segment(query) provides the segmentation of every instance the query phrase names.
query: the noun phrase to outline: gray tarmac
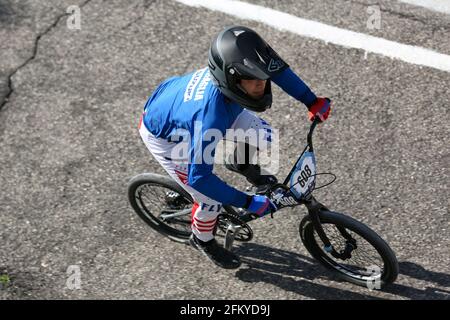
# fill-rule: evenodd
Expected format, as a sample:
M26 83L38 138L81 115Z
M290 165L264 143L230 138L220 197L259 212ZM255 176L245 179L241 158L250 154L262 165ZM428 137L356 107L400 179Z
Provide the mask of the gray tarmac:
M9 284L0 286L0 299L401 299L450 299L449 135L450 73L397 60L300 36L203 8L188 7L174 1L43 0L39 1L0 0L0 210L0 273L9 277ZM315 145L319 172L334 172L338 178L334 184L315 193L316 197L333 210L343 212L369 225L390 244L399 259L400 273L396 283L382 291L370 290L339 280L311 258L299 239L298 224L306 212L302 207L285 210L275 217L254 222L255 240L235 247L245 263L239 270L223 270L211 264L193 249L165 238L146 226L133 211L127 200L127 184L131 177L142 172L163 172L142 143L137 130L138 120L145 101L159 82L166 78L206 66L209 42L215 33L228 24L243 24L255 29L266 39L317 94L331 97L335 104L330 117L316 132ZM305 18L403 43L425 47L450 55L450 16L394 1L268 1L250 1ZM279 177L286 175L304 145L309 124L306 108L275 87L273 108L262 115L280 133L281 161ZM367 30L367 6L380 4L382 22L380 30ZM67 28L68 5L79 5L81 9L81 30ZM68 287L68 268L72 264L80 267L82 288L73 290ZM217 165L216 172L228 182L242 189L246 188L246 181Z

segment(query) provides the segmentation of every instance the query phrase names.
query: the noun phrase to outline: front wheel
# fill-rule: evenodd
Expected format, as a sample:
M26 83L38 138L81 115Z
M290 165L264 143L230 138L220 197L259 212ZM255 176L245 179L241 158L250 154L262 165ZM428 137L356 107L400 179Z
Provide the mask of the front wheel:
M301 240L311 255L327 268L332 270L343 279L356 284L374 289L379 289L385 285L394 282L397 278L399 269L398 262L394 253L387 243L375 232L362 223L354 219L339 213L325 210L321 210L319 216L321 224L335 251L333 253L326 249L317 232L310 217L307 216L301 221L299 229Z

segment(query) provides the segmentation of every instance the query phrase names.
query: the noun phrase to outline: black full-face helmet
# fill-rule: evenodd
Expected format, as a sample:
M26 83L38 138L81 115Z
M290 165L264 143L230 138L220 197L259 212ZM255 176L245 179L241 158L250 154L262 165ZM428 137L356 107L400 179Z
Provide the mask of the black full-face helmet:
M209 69L211 74L211 78L214 84L226 97L248 109L258 112L262 112L271 107L272 102L271 77L289 67L268 44L253 30L242 26L230 26L221 31L212 41L209 52ZM264 95L259 99L255 99L249 96L239 83L241 79L254 79L267 80Z

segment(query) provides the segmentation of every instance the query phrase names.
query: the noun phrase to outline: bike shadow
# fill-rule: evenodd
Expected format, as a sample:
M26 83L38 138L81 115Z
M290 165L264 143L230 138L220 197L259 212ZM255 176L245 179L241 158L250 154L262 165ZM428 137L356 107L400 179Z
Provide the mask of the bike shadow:
M421 265L411 262L403 261L399 263L400 276L405 276L419 280L425 281L430 285L434 284L442 288L433 287L429 286L423 289L419 289L404 285L395 283L386 288L384 291L397 295L412 299L445 300L450 300L450 274L432 271L428 270Z
M341 299L364 300L369 299L376 300L381 298L371 295L369 290L367 294L326 286L311 281L318 279L324 279L339 282L345 282L333 274L311 257L284 250L253 243L244 243L236 247L235 252L240 255L243 265L236 273L237 278L245 282L265 282L279 287L284 290L292 292L313 299ZM395 283L383 288L383 292L410 299L450 299L450 292L442 288L430 287L422 289L402 284ZM399 263L400 272L399 277L407 276L418 280L422 280L441 287L450 288L450 275L448 274L430 271L415 263L405 261ZM299 280L292 277L303 278Z
M236 273L237 278L245 282L265 282L279 287L284 290L292 292L313 299L351 299L356 300L381 299L370 295L327 286L312 282L311 281L319 278L341 282L343 281L334 276L325 268L320 265L312 258L293 252L252 243L243 243L234 250L241 258L243 265ZM292 277L299 277L303 279L295 279Z

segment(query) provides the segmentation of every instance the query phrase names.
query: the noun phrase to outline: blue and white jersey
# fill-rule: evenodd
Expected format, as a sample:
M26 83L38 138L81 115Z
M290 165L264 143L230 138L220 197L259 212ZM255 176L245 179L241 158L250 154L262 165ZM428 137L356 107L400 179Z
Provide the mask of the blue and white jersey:
M175 142L180 141L180 136L189 136L189 150L188 185L206 196L223 204L244 207L247 198L246 194L228 185L213 174L213 161L204 161L203 154L214 154L215 147L219 141L212 139L208 131L213 130L221 133L223 137L239 115L244 109L239 105L226 99L224 95L212 84L208 68L204 68L182 76L169 78L161 83L149 98L144 109L143 123L150 132L156 137ZM316 97L301 79L290 70L292 69L288 68L271 79L290 95L308 105L315 101ZM207 147L209 152L205 153Z

